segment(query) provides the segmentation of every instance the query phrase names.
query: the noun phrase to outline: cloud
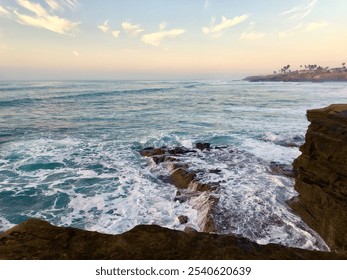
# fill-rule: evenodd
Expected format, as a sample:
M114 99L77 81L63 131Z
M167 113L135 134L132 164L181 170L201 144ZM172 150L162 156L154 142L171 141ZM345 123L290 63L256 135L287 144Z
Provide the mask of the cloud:
M55 11L53 10L57 10L61 8L59 4L54 0L47 0L45 1L47 4L51 9L51 10Z
M77 9L79 6L79 2L76 0L45 0L45 1L49 7L50 7L52 11L59 10L64 10L64 7L68 8L71 10Z
M302 31L305 30L305 27L303 23L301 23L287 30L281 31L278 32L278 37L281 38L285 38L291 36L292 36L297 33Z
M10 14L10 12L1 6L0 7L0 16L9 16Z
M20 13L17 8L11 8L10 11L5 9L1 7L1 13L6 13L6 15L15 20L20 24L32 26L38 28L45 29L56 33L68 35L72 35L76 32L78 28L79 22L74 22L65 18L60 17L49 11L38 3L33 3L27 0L16 0L17 3L21 9ZM55 4L58 5L56 1L47 1L46 4L52 8ZM77 3L77 1L73 1L73 3ZM63 1L66 2L72 2L70 1ZM27 14L28 11L31 14ZM23 8L25 12L23 12ZM47 4L50 3L51 5Z
M160 30L164 30L166 28L167 24L164 20L163 23L162 21L159 25L159 28Z
M97 26L102 32L107 33L109 29L108 22L108 20L107 20L103 23L105 24L97 25Z
M312 22L307 25L305 30L309 32L312 31L314 31L325 27L330 24L327 22Z
M173 29L171 30L165 31L161 31L153 33L143 35L141 40L146 44L152 45L155 46L159 46L162 40L168 38L174 38L186 32L182 29Z
M216 18L214 17L211 18L210 26L208 27L203 27L202 30L204 34L211 34L213 38L214 37L216 38L221 36L222 35L222 31L226 30L234 26L239 24L248 19L249 16L247 14L243 14L245 15L237 16L231 19L227 19L227 18L223 16L221 21L219 24L215 24Z
M278 32L278 37L280 38L284 38L292 36L298 33L311 32L325 27L330 24L327 22L310 22L312 23L305 24L301 23L297 25L290 29L283 31Z
M264 38L266 35L266 33L257 32L251 31L247 32L245 32L241 34L240 39L243 40L258 40Z
M80 55L80 53L74 50L73 53L73 54L75 57L79 57Z
M118 38L120 33L120 31L115 30L111 32L112 36L116 38Z
M79 7L79 3L78 0L63 0L63 2L62 0L63 4L71 9L77 9Z
M293 21L302 19L308 16L312 11L314 7L317 3L317 0L306 0L304 4L296 6L291 9L281 13L280 15L286 15L290 18L288 19Z
M135 37L139 35L139 33L143 32L145 30L143 29L142 29L140 25L136 24L131 24L131 22L130 21L126 21L122 23L122 27L125 32L131 37Z

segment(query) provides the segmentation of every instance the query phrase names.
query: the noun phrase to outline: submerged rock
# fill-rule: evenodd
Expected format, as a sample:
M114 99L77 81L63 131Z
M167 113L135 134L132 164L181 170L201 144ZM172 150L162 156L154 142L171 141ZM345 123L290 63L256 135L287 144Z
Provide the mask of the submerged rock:
M339 104L320 109L308 110L307 115L308 119L311 123L307 131L305 144L300 149L302 153L294 162L293 166L298 174L296 178L295 189L299 192L299 196L290 202L291 207L305 220L307 224L317 231L330 247L333 251L342 252L347 252L347 140L347 104Z
M208 260L247 259L347 259L347 255L290 248L274 244L264 245L259 245L244 238L231 235L225 236L197 232L187 227L187 233L168 229L153 225L140 225L127 232L117 235L111 235L71 228L57 227L40 220L32 219L20 224L0 235L0 259L19 260L23 259L32 260L115 260L178 260L191 260L204 259Z
M202 151L202 150L206 149L210 149L210 143L196 143L196 148Z
M184 215L180 215L179 217L178 215L178 219L180 223L181 224L187 224L189 219L188 217Z

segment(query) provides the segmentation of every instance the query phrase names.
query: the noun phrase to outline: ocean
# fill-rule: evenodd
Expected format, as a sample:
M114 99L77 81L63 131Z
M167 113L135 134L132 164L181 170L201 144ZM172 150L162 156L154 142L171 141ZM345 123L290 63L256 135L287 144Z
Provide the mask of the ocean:
M324 107L334 103L347 103L347 83L253 83L242 81L198 81L0 81L0 233L29 218L39 218L60 226L71 226L84 229L114 234L125 232L139 224L156 224L166 227L181 230L188 226L199 230L197 209L187 201L182 203L175 201L176 187L160 179L164 171L149 159L141 156L138 151L146 147L181 146L193 148L196 142L209 142L213 146L228 146L236 152L236 156L230 157L220 149L195 159L186 159L192 165L201 169L219 168L222 172L203 179L221 181L220 188L214 193L218 200L218 208L221 214L215 218L223 234L239 234L261 244L274 243L314 250L329 250L323 240L287 207L286 201L297 195L293 179L269 173L269 166L272 161L283 164L290 164L300 154L299 147L303 143L308 123L305 115L307 109ZM180 215L186 215L189 219L188 224L182 226L176 218Z

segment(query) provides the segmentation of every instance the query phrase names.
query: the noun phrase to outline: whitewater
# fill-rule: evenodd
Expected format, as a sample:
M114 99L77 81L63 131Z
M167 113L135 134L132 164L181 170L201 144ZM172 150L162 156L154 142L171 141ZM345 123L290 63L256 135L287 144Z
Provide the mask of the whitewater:
M192 149L197 142L209 142L213 146L225 146L226 150L216 150L194 158L188 157L181 159L199 170L219 169L221 174L209 174L201 175L200 181L217 181L222 182L215 194L218 198L217 208L221 215L215 218L215 222L220 225L222 234L239 234L261 244L274 243L309 249L329 250L324 241L297 216L291 210L285 202L297 195L293 179L268 172L271 162L288 165L300 154L299 147L303 144L308 123L305 115L307 109L324 107L334 103L347 103L347 83L252 83L244 81L198 81L0 81L0 233L29 218L39 218L60 226L70 226L112 234L122 233L139 224L154 224L180 230L189 225L199 231L197 210L189 201L181 203L175 200L176 187L160 179L166 171L140 155L138 151L146 147L181 146ZM188 225L181 225L177 218L180 214L189 217ZM228 148L233 151L233 156L226 152Z

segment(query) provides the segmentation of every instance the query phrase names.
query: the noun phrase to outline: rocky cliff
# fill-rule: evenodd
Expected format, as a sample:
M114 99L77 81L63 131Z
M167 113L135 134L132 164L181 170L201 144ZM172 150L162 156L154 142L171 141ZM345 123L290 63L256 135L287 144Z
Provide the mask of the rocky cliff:
M292 207L307 223L311 227L316 230L327 243L333 251L340 252L347 252L347 104L339 104L320 109L310 110L307 113L308 120L311 122L306 135L305 144L300 148L302 155L296 159L293 165L297 173L295 189L301 194L290 203Z
M272 244L262 246L241 237L217 235L192 231L184 232L172 230L153 225L142 225L120 235L109 235L72 228L64 228L53 226L43 221L31 219L11 229L0 235L0 259L58 259L62 260L85 259L107 260L116 259L130 260L151 259L155 260L164 259L181 259L185 260L194 259L311 259L346 259L346 256L333 253L301 250Z

